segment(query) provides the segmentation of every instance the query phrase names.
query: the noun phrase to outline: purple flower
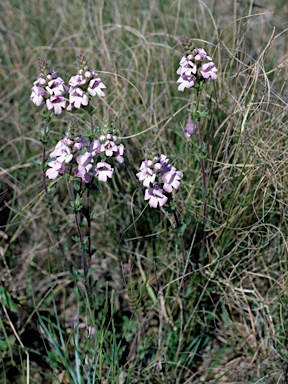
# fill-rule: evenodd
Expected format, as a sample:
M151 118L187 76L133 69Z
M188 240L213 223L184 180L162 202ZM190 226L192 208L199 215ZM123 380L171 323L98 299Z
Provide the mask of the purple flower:
M85 106L87 106L89 101L88 97L84 91L80 88L79 87L77 88L73 88L69 90L70 96L70 103L68 107L67 106L67 110L71 111L73 106L74 107L78 109L80 109L82 105Z
M101 144L99 140L94 140L89 149L90 153L91 151L92 156L94 156L99 153L101 152Z
M166 155L160 154L158 157L158 163L157 161L154 165L154 169L157 171L158 171L169 165L169 160Z
M88 92L91 96L95 96L96 94L100 97L101 97L105 96L104 92L101 89L106 87L102 82L100 78L94 78L90 80L88 87Z
M117 145L112 141L108 140L103 144L101 146L101 152L105 152L105 154L108 158L109 157L113 156L116 151L117 153Z
M148 189L146 189L144 198L145 200L149 200L149 206L153 208L157 208L158 204L162 207L168 200L168 197L164 195L163 191L156 183L152 188Z
M213 62L208 62L210 63L205 63L201 66L199 70L204 79L208 81L210 77L212 80L216 80L217 78L216 72L218 71Z
M104 162L100 162L95 166L93 171L93 175L97 177L99 181L105 182L107 181L107 177L112 178L114 170L108 163Z
M212 58L209 56L207 54L205 50L201 48L197 50L197 54L194 56L194 60L197 61L201 61L206 59L212 61Z
M197 125L193 123L191 116L192 115L189 115L187 123L185 127L184 132L185 136L188 138L193 135L199 134L197 127Z
M80 74L71 77L68 83L71 86L69 92L71 92L74 88L78 88L81 84L82 85L86 83L86 78L84 77Z
M73 141L68 138L69 137L64 137L64 139L59 141L56 145L54 150L50 155L51 158L56 158L58 162L63 163L68 163L72 160L73 156L71 148L68 146L73 144Z
M180 76L180 78L176 81L181 84L178 86L178 90L182 92L183 92L185 88L192 88L194 85L196 81L196 77L192 74L188 76L185 74L184 74Z
M92 164L89 163L86 168L82 165L79 165L76 170L75 169L74 175L82 179L82 182L87 183L89 183L91 181L91 177L90 176L89 171L92 167Z
M87 152L85 153L80 155L76 157L76 161L78 164L83 166L86 167L92 162L93 162L93 157L91 153Z
M189 88L193 87L196 81L197 65L190 60L194 57L191 55L186 56L183 56L180 62L180 66L177 71L176 73L180 75L180 76L177 82L180 83L180 84L178 88L179 91L184 91L185 88Z
M46 79L40 76L39 75L36 81L35 80L33 84L35 85L42 86L46 85L47 82Z
M190 60L194 57L191 55L186 56L183 56L180 62L180 66L178 69L176 73L180 75L181 77L184 73L184 75L189 76L192 74L196 75L197 71L197 65Z
M180 185L180 181L183 176L183 173L179 171L176 170L176 168L170 165L170 166L165 169L162 174L162 180L164 183L163 188L166 192L171 193L173 188L176 189L178 189Z
M181 76L179 78L176 83L180 83L177 89L182 92L187 88L192 88L195 84L200 84L200 82L208 82L209 79L215 80L218 76L214 73L218 71L217 70L210 56L209 57L204 49L200 48L200 49L193 50L193 54L191 53L183 56L180 62L180 66L177 71L177 74ZM203 61L204 60L209 60L210 62L202 64L203 65L198 69L198 61L200 66Z
M143 161L140 167L140 171L136 175L140 181L143 181L143 185L148 188L145 192L144 200L149 200L149 206L155 208L158 206L162 206L168 201L168 197L166 193L172 194L173 189L178 189L180 185L180 181L183 176L182 172L176 170L176 168L169 163L169 159L165 155L161 154L154 157L154 161L150 160ZM153 185L150 189L150 182Z
M44 88L40 86L34 85L32 88L32 92L30 98L31 100L36 106L40 106L42 103L46 92Z
M76 157L76 161L78 165L77 169L75 171L74 175L80 178L81 178L84 183L89 183L91 180L91 176L90 178L89 171L91 170L92 166L91 162L93 162L93 157L91 153L87 152L84 154L80 155Z
M117 147L117 151L114 152L114 156L115 156L117 161L121 164L125 161L124 160L123 156L125 148L123 144L119 144L121 145L115 146Z
M90 141L86 139L81 135L78 135L75 140L75 143L73 145L74 150L79 151L84 147L86 146L86 147L90 145Z
M151 167L153 164L151 160L145 160L147 161L143 161L140 167L140 172L136 174L136 175L140 181L143 181L143 185L148 188L149 188L151 182L153 184L155 180L156 176L156 174L152 168L151 170Z
M54 112L56 116L57 115L61 114L63 108L64 110L66 106L66 99L62 96L51 95L53 96L49 97L51 98L46 100L46 105L48 109L49 110L53 108L54 108Z
M53 161L48 163L48 166L52 167L46 171L46 176L51 179L55 179L59 174L64 174L66 170L64 165L60 162L56 160Z
M64 83L63 79L60 77L55 78L57 79L52 79L52 80L48 82L48 86L46 88L47 92L51 95L60 96L65 92L68 92L68 88Z

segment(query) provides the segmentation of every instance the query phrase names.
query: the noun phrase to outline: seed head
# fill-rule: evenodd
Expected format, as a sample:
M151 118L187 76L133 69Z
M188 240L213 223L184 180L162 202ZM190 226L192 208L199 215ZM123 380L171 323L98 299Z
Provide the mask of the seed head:
M88 62L85 57L84 55L80 54L81 55L77 56L79 71L82 71L83 74L87 71L89 70Z
M39 77L46 79L46 78L50 73L51 72L49 68L47 63L44 58L42 58L38 60L38 69Z
M187 55L190 54L194 53L195 47L193 41L186 35L181 35L180 37L181 43L183 47L185 52Z
M68 130L67 128L66 135L70 140L75 141L76 136L78 135L79 129L79 123L77 119L76 118L72 118L69 123Z

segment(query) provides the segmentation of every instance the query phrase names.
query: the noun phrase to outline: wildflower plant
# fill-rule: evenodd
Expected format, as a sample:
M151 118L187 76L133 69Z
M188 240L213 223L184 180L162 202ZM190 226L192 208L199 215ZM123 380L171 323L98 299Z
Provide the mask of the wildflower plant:
M201 121L207 114L206 110L200 112L199 108L202 91L204 86L206 86L209 82L217 79L217 69L212 59L203 48L195 48L193 41L187 35L181 35L181 42L185 52L185 54L180 61L180 65L176 73L180 76L176 83L179 83L178 89L181 93L186 89L190 90L194 88L196 92L196 101L191 96L191 106L188 110L188 117L186 125L183 132L189 141L191 136L198 135L199 139L199 146L198 155L200 159L202 177L203 199L202 219L203 221L202 248L202 256L204 256L205 250L205 230L207 219L207 183L205 165L205 159L207 155L206 150L206 145L204 141L201 126Z
M90 198L90 191L99 189L99 183L104 183L113 177L115 160L122 165L124 161L124 145L119 143L115 130L115 126L112 116L106 116L103 120L102 127L94 127L93 116L96 110L92 103L94 96L101 97L105 95L103 91L106 87L96 73L89 69L86 59L82 54L77 57L79 68L77 74L71 77L67 86L62 78L58 76L57 72L50 70L44 58L38 61L39 69L39 75L32 88L30 99L38 107L45 104L48 111L44 111L42 115L45 122L41 140L43 144L42 161L43 185L53 222L53 226L57 237L57 248L64 258L64 249L59 236L59 230L57 226L49 189L47 185L47 179L54 180L63 176L67 183L67 189L69 194L71 207L74 214L75 226L79 235L73 239L78 243L81 253L84 279L87 295L91 302L91 291L90 266L91 257L95 250L91 241L91 228L92 212ZM71 113L78 110L83 111L89 116L90 130L82 134L83 129L81 129L77 120L73 114L67 130L51 152L47 164L46 147L48 140L48 124L65 110ZM88 227L84 231L82 223L85 217ZM86 202L83 201L86 194Z
M143 185L148 188L145 191L145 195L144 199L149 201L149 206L155 208L159 205L161 207L166 204L171 196L173 189L177 190L180 185L180 181L183 175L181 171L177 171L177 169L169 163L169 159L165 155L162 154L154 156L152 160L151 159L143 161L140 167L140 171L136 175L140 181L143 181Z
M146 144L146 150L145 159L140 166L140 171L136 175L146 189L145 190L144 200L148 201L149 206L152 208L160 207L167 211L169 214L173 214L176 224L176 229L180 241L180 245L184 263L183 295L185 298L186 292L186 285L187 277L185 276L186 264L186 254L183 237L186 226L186 224L180 221L176 210L176 206L173 197L173 191L177 191L180 186L183 173L175 168L169 161L166 155L157 153L157 150L153 141L148 141ZM185 301L183 303L185 306Z

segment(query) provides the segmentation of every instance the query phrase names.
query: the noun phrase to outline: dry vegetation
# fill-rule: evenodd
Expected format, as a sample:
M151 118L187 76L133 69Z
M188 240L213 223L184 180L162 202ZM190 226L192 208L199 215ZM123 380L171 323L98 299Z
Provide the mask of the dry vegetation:
M66 2L2 0L0 7L0 37L1 41L0 84L1 153L0 176L0 250L1 254L0 383L81 383L75 370L77 358L84 359L88 351L97 363L95 383L288 383L287 323L288 313L287 280L288 232L287 228L288 178L287 167L288 143L287 96L288 8L285 1L196 1L132 1L71 0ZM58 255L42 185L41 170L37 163L41 156L40 134L42 123L40 112L29 100L32 83L37 76L37 59L43 57L65 80L76 72L76 55L84 53L107 87L106 96L98 102L98 112L95 117L99 124L107 111L114 113L126 150L126 167L118 167L115 180L105 184L93 198L92 242L97 249L92 260L95 300L94 307L87 310L78 272L82 269L78 248L72 240L75 230L65 183L58 179L53 196L53 204L61 230L60 237L66 248L65 260ZM209 192L206 255L201 257L201 213L202 201L200 164L196 154L197 141L189 147L182 132L193 92L178 93L176 69L183 52L178 37L184 33L194 38L196 45L206 49L218 67L219 80L206 86L201 108L209 110L203 129L208 149L207 170ZM153 139L161 152L166 154L184 174L184 181L176 196L177 208L187 227L184 237L189 256L187 304L184 312L182 304L182 285L183 268L177 235L170 217L157 210L145 208L142 189L135 175L144 155L143 148L147 139ZM69 119L69 114L63 114L50 127L49 150L62 137ZM73 333L70 325L77 314L81 323L97 328L96 336L89 339L82 328ZM84 132L88 125L84 115L80 117Z

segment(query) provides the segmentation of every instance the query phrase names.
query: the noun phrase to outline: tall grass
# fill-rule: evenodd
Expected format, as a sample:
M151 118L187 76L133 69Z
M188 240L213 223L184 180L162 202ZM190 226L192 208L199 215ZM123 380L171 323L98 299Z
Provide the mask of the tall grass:
M1 256L0 383L284 383L288 381L287 346L287 257L288 253L287 234L287 131L287 4L283 1L243 2L185 1L84 1L76 0L66 2L2 0L0 23L1 54L0 73L1 165L0 226ZM29 100L32 84L37 76L37 59L43 56L60 76L68 78L76 73L76 57L84 53L107 87L106 96L97 102L96 122L100 124L105 113L112 111L126 148L125 167L117 170L116 177L91 196L94 214L92 225L92 245L98 248L92 259L93 303L90 307L79 279L82 272L81 256L72 239L76 232L63 179L54 184L53 206L60 229L60 240L65 246L65 258L59 256L42 185L40 132L43 127L39 111ZM209 111L202 130L207 144L208 218L206 225L206 254L201 254L202 191L201 170L197 150L197 138L188 145L183 133L193 92L178 93L176 71L183 52L178 37L186 33L213 58L218 69L218 80L205 87L201 107ZM135 175L143 159L145 142L151 139L184 174L183 182L175 197L177 210L187 226L184 236L188 257L186 306L184 311L182 288L184 267L173 217L164 212L146 207L141 186ZM70 116L62 114L50 128L49 151L64 134ZM82 134L89 127L82 116Z

